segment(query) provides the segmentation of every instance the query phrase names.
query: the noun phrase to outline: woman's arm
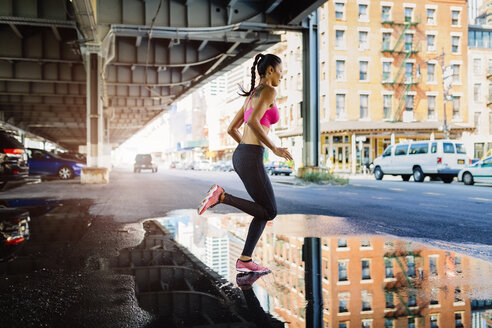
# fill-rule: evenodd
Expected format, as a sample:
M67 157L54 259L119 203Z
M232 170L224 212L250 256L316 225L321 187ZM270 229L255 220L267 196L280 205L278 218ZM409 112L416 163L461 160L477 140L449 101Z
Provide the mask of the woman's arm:
M244 104L243 106L237 113L229 125L227 131L230 136L238 143L240 143L242 138L242 136L239 130L244 121Z

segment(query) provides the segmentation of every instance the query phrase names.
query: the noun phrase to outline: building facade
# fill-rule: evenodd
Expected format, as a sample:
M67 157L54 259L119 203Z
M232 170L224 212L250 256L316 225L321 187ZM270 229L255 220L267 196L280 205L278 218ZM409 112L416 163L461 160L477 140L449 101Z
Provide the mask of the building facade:
M319 9L320 61L320 164L333 167L337 171L354 172L364 164L372 162L391 143L412 139L444 138L444 105L446 108L446 123L451 138L461 138L463 132L474 130L469 120L468 107L467 44L468 16L467 1L434 1L431 5L426 1L394 1L334 0L326 3ZM295 124L291 122L278 134L282 138L291 138L302 135L302 121ZM442 67L447 68L450 76L448 85L449 91L445 102Z

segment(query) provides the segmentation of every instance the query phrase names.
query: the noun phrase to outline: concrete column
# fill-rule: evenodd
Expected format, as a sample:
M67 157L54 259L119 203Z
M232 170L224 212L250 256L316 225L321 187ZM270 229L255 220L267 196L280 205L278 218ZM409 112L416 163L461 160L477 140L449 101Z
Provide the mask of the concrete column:
M391 145L392 145L396 144L395 135L394 133L391 133L390 139L391 141Z
M109 183L109 177L108 169L104 164L104 125L103 104L101 98L102 83L101 74L102 60L98 52L88 52L85 56L85 63L87 78L87 167L82 170L81 183Z
M319 70L318 41L319 39L317 26L318 22L318 15L316 10L304 22L308 27L303 33L303 101L301 110L303 121L303 162L304 166L319 166L319 161L320 138L319 125Z
M357 162L356 155L356 135L354 134L352 134L351 139L351 173L354 174L356 173L356 160Z

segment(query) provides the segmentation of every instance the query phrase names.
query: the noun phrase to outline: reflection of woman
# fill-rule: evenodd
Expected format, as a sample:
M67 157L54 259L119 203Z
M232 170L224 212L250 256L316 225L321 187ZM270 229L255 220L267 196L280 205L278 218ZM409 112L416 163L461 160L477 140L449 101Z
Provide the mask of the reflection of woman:
M233 155L233 164L248 193L255 202L236 197L226 192L218 185L214 185L203 200L198 208L198 214L202 214L209 208L221 203L233 206L253 216L248 232L243 252L236 263L236 270L243 272L268 272L269 268L263 267L252 261L252 253L268 221L275 219L277 212L275 198L271 184L263 164L264 145L271 149L274 154L287 160L293 160L287 148L276 147L268 136L270 125L279 122L279 113L275 100L277 87L282 76L282 67L281 60L278 56L271 54L258 54L251 69L252 75L251 89L247 92L243 90L243 96L247 97L242 107L229 125L228 132L239 144ZM254 87L256 69L261 77L258 86ZM244 122L244 135L240 134L239 129Z
M238 286L241 290L244 296L250 314L253 319L256 326L261 328L266 327L284 327L283 323L279 321L274 319L267 315L261 306L253 290L252 286L254 282L265 273L241 273L236 276L236 281Z

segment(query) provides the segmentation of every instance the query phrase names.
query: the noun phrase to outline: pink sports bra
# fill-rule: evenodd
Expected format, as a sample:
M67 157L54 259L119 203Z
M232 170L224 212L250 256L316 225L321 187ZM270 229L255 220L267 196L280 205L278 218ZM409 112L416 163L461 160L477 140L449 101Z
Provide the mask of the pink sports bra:
M268 109L260 120L260 124L269 128L270 126L271 125L277 123L279 120L279 111L275 103L274 102L274 106ZM249 109L244 112L244 122L247 123L250 116L253 110L253 109L252 105ZM249 104L253 95L256 90L256 87L251 94L246 106Z

